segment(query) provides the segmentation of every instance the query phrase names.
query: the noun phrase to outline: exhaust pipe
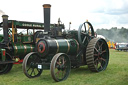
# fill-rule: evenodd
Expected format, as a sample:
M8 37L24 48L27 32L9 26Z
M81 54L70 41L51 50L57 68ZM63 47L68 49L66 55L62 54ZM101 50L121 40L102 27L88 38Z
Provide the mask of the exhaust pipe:
M4 43L8 43L9 39L8 38L8 17L10 16L6 15L4 15L2 16L3 20L3 33L4 37L3 35L4 39Z
M49 32L50 30L50 11L51 5L49 4L45 4L43 5L44 11L44 32Z

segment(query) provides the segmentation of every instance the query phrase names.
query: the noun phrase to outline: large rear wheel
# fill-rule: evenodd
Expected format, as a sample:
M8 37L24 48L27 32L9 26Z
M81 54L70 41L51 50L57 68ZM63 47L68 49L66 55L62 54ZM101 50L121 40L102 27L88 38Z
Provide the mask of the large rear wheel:
M88 45L86 51L86 61L88 66L91 71L99 72L105 70L107 67L109 60L109 51L108 46L105 40L101 38L95 38L91 40Z

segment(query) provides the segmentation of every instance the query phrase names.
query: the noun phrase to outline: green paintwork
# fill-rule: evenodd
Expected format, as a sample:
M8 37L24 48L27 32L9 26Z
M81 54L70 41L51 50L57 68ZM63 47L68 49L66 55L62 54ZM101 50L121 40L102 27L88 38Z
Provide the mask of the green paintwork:
M17 27L24 28L26 27L31 28L29 27L34 28L44 28L44 24L42 23L32 22L20 21L13 20L9 20L8 23L8 24L12 24L13 21L13 25Z
M58 52L59 54L59 52L66 53L67 53L68 49L68 45L66 40L64 39L61 39L57 40L57 41L59 45Z
M28 44L16 43L17 44L13 44L14 51L14 55L21 55L26 54L30 52L34 51L34 45L30 44Z
M3 40L3 35L0 35L0 42L4 41Z
M22 21L12 20L8 20L8 27L11 28L12 28L12 21L15 28L16 25L17 28L21 28L26 29L26 28L33 29L44 29L44 23L36 22L30 22ZM57 24L50 24L50 28L52 28ZM59 24L59 27L64 28L64 24ZM2 24L1 22L1 26L2 28Z
M72 39L68 39L68 41L70 44L70 49L68 54L73 55L77 54L79 49L79 45L77 41L78 40Z
M59 46L58 53L63 53L72 54L76 54L78 50L79 46L77 45L77 41L74 39L57 39L56 41L58 42Z
M1 49L2 61L5 61L6 59L6 54L5 56L6 51L5 49ZM4 50L5 52L5 53L3 52Z
M32 43L33 41L33 36L31 35L24 35L21 37L21 41L24 43Z
M72 40L73 38L77 40L78 42L78 31L76 30L69 30L67 34L68 35L72 36L71 37Z
M21 36L17 36L17 42L19 42L20 44L22 37Z

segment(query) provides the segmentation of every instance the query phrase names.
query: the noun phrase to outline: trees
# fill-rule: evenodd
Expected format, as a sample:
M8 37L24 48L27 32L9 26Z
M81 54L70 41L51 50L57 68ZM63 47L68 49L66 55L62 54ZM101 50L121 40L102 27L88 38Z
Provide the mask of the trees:
M107 38L107 39L111 41L120 43L123 42L128 43L128 29L127 29L123 27L121 28L113 27L110 29L103 29L103 28L101 29L97 29L96 31L98 35L102 35Z

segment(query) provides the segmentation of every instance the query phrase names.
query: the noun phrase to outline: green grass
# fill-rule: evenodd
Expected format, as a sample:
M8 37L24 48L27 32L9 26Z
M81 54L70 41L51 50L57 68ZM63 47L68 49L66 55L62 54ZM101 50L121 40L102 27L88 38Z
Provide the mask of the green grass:
M127 85L128 83L128 52L119 52L111 49L110 52L110 57L108 66L106 70L99 73L95 73L90 71L87 66L84 66L76 69L72 69L70 74L67 80L60 82L55 82L52 78L50 74L50 70L44 70L41 76L37 78L31 79L27 78L24 74L22 70L22 65L14 65L12 69L8 74L0 75L0 85Z

